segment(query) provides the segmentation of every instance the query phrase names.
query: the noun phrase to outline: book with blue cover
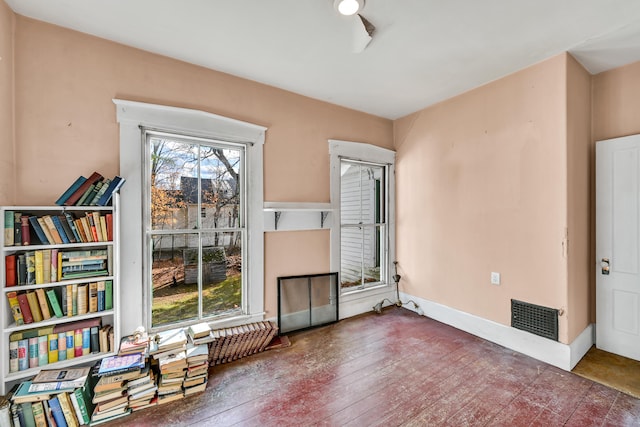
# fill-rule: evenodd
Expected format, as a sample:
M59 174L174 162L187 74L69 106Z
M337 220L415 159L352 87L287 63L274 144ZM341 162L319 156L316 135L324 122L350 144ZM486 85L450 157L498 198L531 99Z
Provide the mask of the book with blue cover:
M83 176L79 176L74 182L58 199L55 203L56 205L63 206L65 201L88 179Z
M97 206L106 206L109 202L115 192L119 190L120 187L124 184L125 180L123 177L115 176L111 181L108 186L104 193L97 202Z
M37 216L29 216L29 221L37 236L40 241L43 245L51 244L47 238L41 226L37 220Z

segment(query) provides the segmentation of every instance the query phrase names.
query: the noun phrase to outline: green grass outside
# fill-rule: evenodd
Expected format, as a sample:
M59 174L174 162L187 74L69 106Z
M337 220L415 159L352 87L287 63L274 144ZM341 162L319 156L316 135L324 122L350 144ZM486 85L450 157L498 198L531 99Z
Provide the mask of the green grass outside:
M155 292L152 307L152 323L154 327L197 318L198 307L197 284L181 285L173 287L166 287ZM235 310L241 308L241 274L229 277L224 281L206 287L203 291L203 313L205 317Z

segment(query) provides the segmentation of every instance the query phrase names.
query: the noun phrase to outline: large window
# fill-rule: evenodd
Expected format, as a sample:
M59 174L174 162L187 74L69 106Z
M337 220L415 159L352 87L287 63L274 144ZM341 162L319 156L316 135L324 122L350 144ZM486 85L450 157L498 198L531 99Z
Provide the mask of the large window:
M150 284L152 328L180 322L241 314L244 305L243 266L246 230L245 226L244 185L245 161L244 146L147 130L146 137L149 226L147 232L147 245L151 277Z
M122 285L120 289L121 330L132 330L141 325L158 330L182 326L204 320L217 329L264 320L263 156L266 128L204 111L115 99L117 117L120 128L120 173L127 181L121 192L119 270Z
M341 177L340 184L341 252L341 284L343 291L362 289L368 286L380 284L386 276L386 246L387 242L386 199L386 186L387 166L346 159L341 159L340 170Z

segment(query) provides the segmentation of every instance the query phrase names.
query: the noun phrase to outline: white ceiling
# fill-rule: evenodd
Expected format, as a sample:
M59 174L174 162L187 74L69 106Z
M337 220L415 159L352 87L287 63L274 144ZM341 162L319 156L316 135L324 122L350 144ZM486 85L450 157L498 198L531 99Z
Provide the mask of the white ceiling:
M362 15L377 27L373 40L362 54L351 53L355 17L340 17L333 9L332 0L4 0L16 13L149 51L270 85L321 100L391 119L398 118L566 51L571 52L592 74L640 60L640 0L367 0Z

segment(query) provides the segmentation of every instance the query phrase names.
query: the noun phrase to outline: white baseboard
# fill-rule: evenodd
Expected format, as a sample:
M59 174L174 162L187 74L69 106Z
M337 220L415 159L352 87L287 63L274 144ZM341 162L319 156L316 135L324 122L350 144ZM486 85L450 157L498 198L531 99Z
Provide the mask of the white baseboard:
M400 298L404 301L411 299L418 303L422 312L428 317L492 342L555 366L569 372L587 352L594 342L593 331L594 329L592 323L569 345L548 339L508 326L504 325L427 300L402 293ZM409 310L420 312L410 304L405 306Z

